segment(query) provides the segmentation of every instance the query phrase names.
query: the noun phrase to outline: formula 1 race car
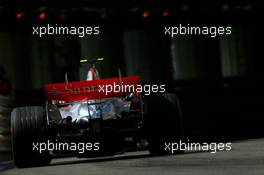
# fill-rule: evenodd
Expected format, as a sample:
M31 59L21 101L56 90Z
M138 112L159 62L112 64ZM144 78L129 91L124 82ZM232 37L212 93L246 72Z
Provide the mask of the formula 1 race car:
M133 87L142 85L139 76L121 77L105 79L99 79L99 74L95 67L95 63L101 62L103 58L91 60L81 60L81 62L88 62L92 65L88 73L87 81L69 82L66 77L66 83L50 84L45 85L44 89L46 97L45 105L41 106L31 106L15 108L12 112L11 117L11 130L13 157L16 166L20 168L34 166L39 166L48 165L53 157L62 156L93 157L114 155L115 154L124 152L127 148L128 142L138 142L146 139L146 146L152 154L165 154L164 143L180 140L182 136L182 128L179 118L179 110L175 94L167 93L144 96L144 92L137 92ZM121 89L124 87L129 87L129 89Z

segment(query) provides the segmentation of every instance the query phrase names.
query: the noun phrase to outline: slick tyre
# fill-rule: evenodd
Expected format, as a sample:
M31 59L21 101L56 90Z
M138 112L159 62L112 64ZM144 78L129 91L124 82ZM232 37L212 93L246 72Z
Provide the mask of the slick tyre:
M46 139L47 129L47 121L45 113L43 107L33 106L28 107L22 107L16 108L12 111L11 116L11 133L12 145L13 157L15 165L19 168L23 168L27 167L48 165L50 163L51 159L48 152L44 152L40 153L38 151L33 149L33 143L38 143L43 141Z
M146 113L145 130L146 138L149 145L149 151L151 154L160 155L171 154L170 150L165 149L166 144L171 143L178 143L183 137L183 127L181 117L181 113L179 103L176 101L178 100L176 95L171 93L165 94L157 94L150 96L145 99L145 109ZM184 152L179 150L173 152L178 154Z

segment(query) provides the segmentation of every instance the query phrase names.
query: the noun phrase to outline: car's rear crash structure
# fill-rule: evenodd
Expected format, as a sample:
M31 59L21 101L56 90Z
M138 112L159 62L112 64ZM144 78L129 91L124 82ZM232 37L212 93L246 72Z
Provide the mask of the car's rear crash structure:
M46 96L46 102L44 106L33 106L16 108L12 111L11 118L12 144L14 161L17 167L40 166L49 164L53 156L58 156L68 155L82 157L107 156L122 152L126 150L126 143L131 137L134 142L143 139L147 140L149 151L154 154L161 154L165 153L164 146L164 142L173 141L180 139L182 135L180 121L178 116L179 112L177 106L175 94L157 94L144 97L143 93L131 92L112 92L107 94L99 91L99 86L111 85L114 83L122 85L135 85L140 84L140 77L136 76L130 77L126 77L74 82L68 82L57 84L47 84L44 88ZM40 152L33 149L33 143L47 143L47 139L51 142L74 143L99 143L99 149L82 152L65 150L48 150Z

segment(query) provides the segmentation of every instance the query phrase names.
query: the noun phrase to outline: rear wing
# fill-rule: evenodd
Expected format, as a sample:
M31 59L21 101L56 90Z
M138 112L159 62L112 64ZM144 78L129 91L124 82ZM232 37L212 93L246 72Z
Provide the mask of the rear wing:
M127 95L127 94L135 91L135 87L140 84L140 77L138 76L128 76L130 77L114 78L104 79L87 81L71 82L62 83L54 84L46 84L44 87L45 95L47 100L49 101L53 100L68 101L75 101L86 100L97 99L117 97L123 96Z

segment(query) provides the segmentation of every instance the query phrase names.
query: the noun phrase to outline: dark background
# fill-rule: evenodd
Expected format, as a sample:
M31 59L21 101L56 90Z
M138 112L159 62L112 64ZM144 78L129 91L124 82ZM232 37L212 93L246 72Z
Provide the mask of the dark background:
M264 7L262 3L255 1L200 1L188 0L180 1L166 0L152 1L96 0L90 1L86 0L64 1L53 0L51 1L27 1L1 2L0 9L1 32L0 37L0 63L4 65L6 72L12 83L12 93L14 100L14 106L39 105L44 103L43 85L47 83L64 82L64 72L69 72L69 81L83 79L88 67L79 64L79 59L95 57L105 57L105 63L98 66L101 76L106 77L118 76L118 68L121 68L123 76L140 75L144 81L164 83L169 83L176 91L180 100L182 110L185 133L188 138L224 139L226 140L259 137L264 135L263 126L263 60L263 13ZM39 26L49 24L83 26L96 25L100 26L100 35L81 38L74 36L45 36L41 38L32 35L32 26ZM179 26L180 23L192 26L232 26L232 35L215 37L186 35L170 38L164 35L164 25Z

